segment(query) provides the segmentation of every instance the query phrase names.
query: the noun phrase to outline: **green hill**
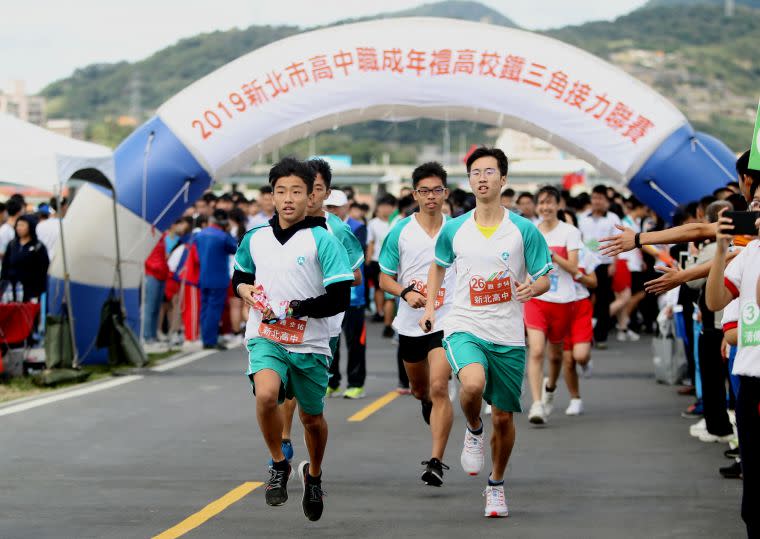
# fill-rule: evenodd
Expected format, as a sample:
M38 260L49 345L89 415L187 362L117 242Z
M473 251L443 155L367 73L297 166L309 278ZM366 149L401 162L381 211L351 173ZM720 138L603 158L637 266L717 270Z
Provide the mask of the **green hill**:
M546 34L585 49L614 63L658 90L680 107L698 128L720 137L735 150L745 147L751 136L757 97L757 82L760 78L760 42L754 37L760 34L760 10L738 5L735 17L725 18L722 5L681 5L680 0L653 0L647 6L610 22L602 21L550 30ZM104 124L104 119L129 113L133 86L139 85L142 109L150 111L191 83L245 53L304 30L293 26L252 26L248 28L207 33L181 40L141 61L89 66L75 71L70 77L52 83L41 92L49 99L48 109L50 117L84 118L91 122L90 136L115 146L129 130ZM443 127L441 122L421 120L397 124L374 122L347 127L318 136L318 153L349 150L357 162L364 162L388 152L393 160L414 161L417 150L424 144L441 144ZM448 1L424 5L413 9L370 17L417 16L440 16L515 26L511 20L491 8L470 1ZM451 132L456 136L481 136L482 127L468 122L451 124ZM736 4L759 5L760 0L747 0ZM335 24L344 24L355 20L344 20Z
M725 0L651 0L642 8L644 9L660 7L677 7L684 6L707 5L718 6L723 7L725 4ZM735 0L735 5L741 5L753 8L760 8L760 0Z

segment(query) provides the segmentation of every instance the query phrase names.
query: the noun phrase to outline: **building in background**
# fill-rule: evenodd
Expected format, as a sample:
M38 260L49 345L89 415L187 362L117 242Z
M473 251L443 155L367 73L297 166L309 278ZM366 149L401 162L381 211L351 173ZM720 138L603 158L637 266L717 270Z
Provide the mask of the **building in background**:
M51 119L46 122L45 127L49 130L61 135L72 138L82 140L86 140L86 134L87 122L83 120L61 119Z
M46 101L44 97L26 95L25 81L13 80L4 85L0 90L0 112L14 116L20 119L37 125L44 126L46 119Z

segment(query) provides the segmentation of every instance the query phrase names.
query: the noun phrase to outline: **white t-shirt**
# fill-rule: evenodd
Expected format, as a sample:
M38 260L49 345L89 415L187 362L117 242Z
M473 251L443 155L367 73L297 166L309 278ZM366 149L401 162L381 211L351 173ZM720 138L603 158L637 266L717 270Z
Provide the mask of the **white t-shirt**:
M567 259L570 252L580 250L583 246L579 229L562 221L558 221L557 226L549 232L545 232L539 228L552 252ZM572 303L576 298L574 280L574 276L569 273L557 264L549 275L551 289L536 299L553 303Z
M724 308L721 323L722 328L724 332L730 329L736 328L738 327L739 313L739 299L734 299Z
M13 226L6 222L0 226L0 257L5 255L8 245L15 237L15 230Z
M738 349L733 368L733 375L760 377L760 309L756 301L756 292L760 270L760 240L753 240L729 263L724 272L724 281L726 286L735 298L739 300L739 322Z
M435 245L447 220L446 216L441 227L434 237L430 237L417 220L416 213L397 222L386 237L379 259L380 271L396 278L398 283L405 288L414 283L416 290L426 293L429 268L435 257ZM397 313L392 326L403 336L417 337L425 335L418 323L424 312L424 308L414 309L405 301L401 299ZM452 266L446 269L436 308L436 324L440 324L449 312L453 303L453 294L456 284L456 274Z
M601 238L617 235L620 231L614 226L622 224L619 218L616 214L608 211L604 217L594 216L590 211L579 218L579 228L581 232L584 243L588 249L598 254L600 249L600 242ZM599 254L601 264L611 264L612 258L608 256Z
M54 250L60 236L59 220L56 218L49 218L43 221L40 221L36 228L36 233L39 240L46 248L49 259L52 260L54 254Z
M593 273L599 264L599 258L597 254L584 247L579 252L579 262L578 266L580 271L587 275ZM588 288L574 279L575 301L583 300L591 296Z
M307 299L325 294L325 287L333 283L353 280L354 276L349 264L346 251L335 237L322 227L300 229L283 245L276 238L270 225L263 225L248 232L241 241L235 256L235 269L255 275L255 281L262 286L276 314L280 314L282 302ZM274 324L264 324L259 310L250 309L245 337L247 341L252 338L262 337L282 345L286 350L297 353L311 353L331 356L329 345L329 318L287 318Z
M640 272L644 270L644 262L642 253L640 249L637 248L620 254L618 257L626 261L629 271L634 272ZM623 220L623 225L632 229L635 233L639 233L642 231L640 225L628 216L625 216Z
M446 223L436 242L435 261L438 265L447 268L454 265L457 276L453 307L441 326L446 336L459 332L467 332L490 343L511 346L525 346L525 329L523 320L524 306L515 298L517 283L525 282L529 274L534 280L554 269L547 244L543 236L529 220L505 209L502 221L497 230L488 238L479 230L474 218L475 209Z
M379 218L375 217L368 222L367 229L367 243L374 243L371 261L378 262L383 243L390 229L390 223Z

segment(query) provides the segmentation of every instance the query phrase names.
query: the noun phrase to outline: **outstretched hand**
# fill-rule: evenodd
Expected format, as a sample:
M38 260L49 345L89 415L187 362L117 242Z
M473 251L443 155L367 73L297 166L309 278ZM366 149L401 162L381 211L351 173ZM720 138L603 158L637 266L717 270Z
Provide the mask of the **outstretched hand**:
M646 282L645 287L646 292L658 295L662 294L682 284L682 270L678 267L675 268L667 266L655 268L660 271L664 274L656 279Z
M616 228L622 232L620 234L599 239L602 246L600 250L600 254L607 256L613 257L625 252L632 251L635 247L635 232L630 228L619 225L615 225Z

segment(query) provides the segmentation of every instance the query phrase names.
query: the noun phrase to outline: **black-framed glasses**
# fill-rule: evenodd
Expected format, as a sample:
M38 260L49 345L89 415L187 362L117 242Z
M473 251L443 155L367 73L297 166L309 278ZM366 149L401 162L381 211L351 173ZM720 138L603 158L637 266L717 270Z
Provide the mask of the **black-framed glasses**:
M472 179L478 180L482 175L487 179L493 179L498 176L499 171L495 168L487 168L483 170L477 169L471 170L467 175Z
M432 193L436 196L442 196L447 189L443 187L437 187L432 189L424 188L414 190L422 197L426 197Z

